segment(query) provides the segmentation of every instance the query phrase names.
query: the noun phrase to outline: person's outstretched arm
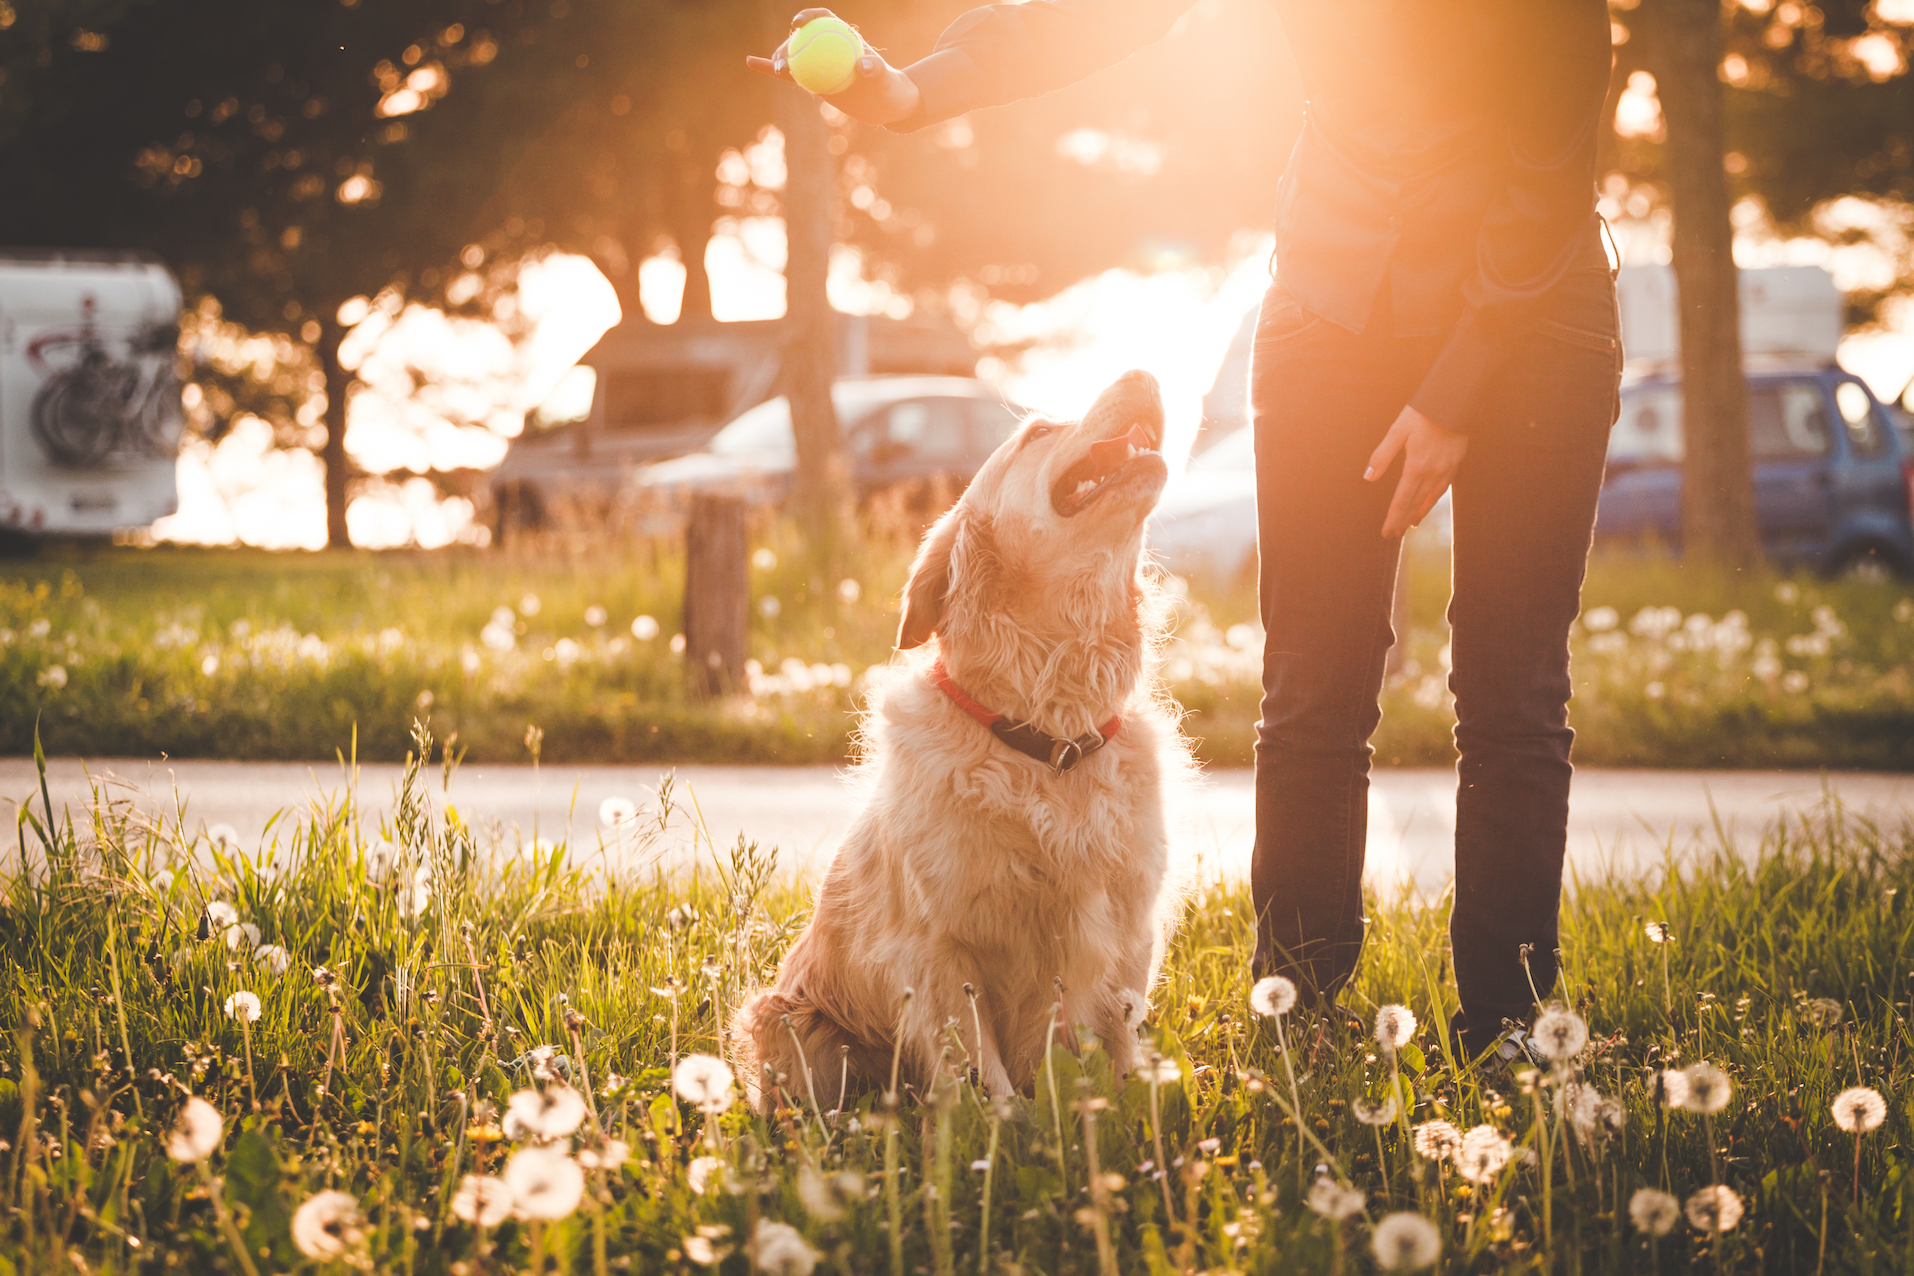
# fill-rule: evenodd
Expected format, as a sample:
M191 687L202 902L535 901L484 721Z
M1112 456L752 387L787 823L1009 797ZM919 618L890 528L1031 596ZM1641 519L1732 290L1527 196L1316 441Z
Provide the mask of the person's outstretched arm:
M929 56L898 70L867 44L858 65L859 82L830 102L858 119L906 132L987 106L999 105L1061 88L1122 59L1163 36L1195 0L1030 0L1022 4L994 4L963 14L948 27ZM752 69L789 79L782 45L770 59L748 58ZM793 17L793 28L831 11L809 8Z

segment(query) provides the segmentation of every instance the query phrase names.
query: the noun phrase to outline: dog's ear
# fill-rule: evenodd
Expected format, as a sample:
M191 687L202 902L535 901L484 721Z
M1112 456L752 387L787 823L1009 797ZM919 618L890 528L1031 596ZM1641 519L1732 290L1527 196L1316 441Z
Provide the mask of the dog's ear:
M922 645L941 627L950 588L952 556L962 529L964 513L961 504L951 509L932 526L921 544L904 591L901 622L896 645L899 650L909 650Z

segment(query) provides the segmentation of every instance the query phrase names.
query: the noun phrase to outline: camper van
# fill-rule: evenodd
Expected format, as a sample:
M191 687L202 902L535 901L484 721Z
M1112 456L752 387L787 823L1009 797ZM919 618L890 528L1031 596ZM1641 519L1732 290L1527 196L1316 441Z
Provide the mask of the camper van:
M0 249L0 537L16 540L58 536L102 537L150 523L177 510L176 458L183 419L177 357L181 289L163 265L141 254L82 251Z

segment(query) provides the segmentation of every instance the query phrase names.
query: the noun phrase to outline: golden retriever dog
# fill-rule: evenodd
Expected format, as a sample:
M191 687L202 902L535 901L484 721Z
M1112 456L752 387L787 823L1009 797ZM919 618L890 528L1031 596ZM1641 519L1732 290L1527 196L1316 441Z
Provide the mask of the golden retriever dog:
M1165 484L1161 393L1149 374L1131 371L1104 392L1081 422L1030 421L991 456L962 497L925 535L905 591L898 647L905 653L874 687L863 726L859 772L867 797L821 882L810 921L787 955L776 982L741 1005L736 1036L742 1074L767 1113L780 1102L841 1106L861 1092L888 1089L895 1047L903 1084L922 1089L940 1068L969 1068L992 1095L1032 1088L1055 1021L1060 1040L1074 1044L1079 1025L1094 1029L1120 1075L1137 1062L1137 1029L1180 903L1166 828L1165 788L1190 774L1188 748L1154 669L1169 610L1142 567L1144 524Z

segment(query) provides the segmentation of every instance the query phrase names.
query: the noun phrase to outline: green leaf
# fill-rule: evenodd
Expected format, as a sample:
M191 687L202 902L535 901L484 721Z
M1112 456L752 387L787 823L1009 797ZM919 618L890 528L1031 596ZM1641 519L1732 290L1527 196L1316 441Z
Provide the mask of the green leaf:
M236 1198L250 1205L257 1206L270 1199L277 1186L279 1177L279 1163L271 1141L257 1130L247 1130L239 1139L227 1161L227 1172Z
M1427 1069L1427 1060L1424 1053L1417 1044L1412 1042L1403 1046L1398 1052L1398 1059L1407 1070L1419 1074Z

